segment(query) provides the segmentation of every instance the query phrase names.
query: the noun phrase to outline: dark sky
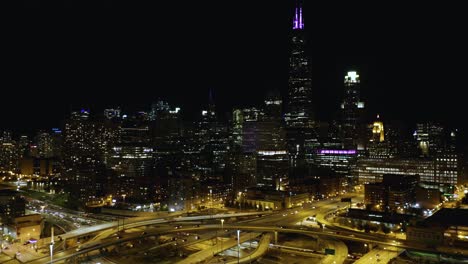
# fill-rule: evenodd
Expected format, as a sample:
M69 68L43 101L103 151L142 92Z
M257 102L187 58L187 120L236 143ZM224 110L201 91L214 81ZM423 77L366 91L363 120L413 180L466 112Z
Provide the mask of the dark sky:
M1 128L21 131L58 126L61 120L68 115L70 107L88 106L97 112L106 107L119 105L128 110L143 110L148 108L152 100L163 98L189 112L199 111L207 102L208 90L212 88L220 111L228 111L234 106L259 105L268 89L279 89L285 96L287 91L288 59L294 1L227 1L157 1L153 6L130 10L114 1L113 8L91 13L70 9L57 13L42 9L30 10L15 19L3 37L3 84L0 111ZM338 108L343 91L343 76L348 69L360 71L364 99L371 114L380 113L388 119L408 120L439 119L453 123L458 119L465 120L467 60L466 19L456 6L361 6L356 4L324 6L306 0L304 6L305 25L308 36L316 108L320 119L329 119Z

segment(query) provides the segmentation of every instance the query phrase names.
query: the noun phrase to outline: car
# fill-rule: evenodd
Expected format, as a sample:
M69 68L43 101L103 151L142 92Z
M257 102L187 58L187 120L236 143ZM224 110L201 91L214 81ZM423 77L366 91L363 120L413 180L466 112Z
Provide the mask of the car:
M200 239L200 236L196 235L198 236L195 236L195 239L198 240Z

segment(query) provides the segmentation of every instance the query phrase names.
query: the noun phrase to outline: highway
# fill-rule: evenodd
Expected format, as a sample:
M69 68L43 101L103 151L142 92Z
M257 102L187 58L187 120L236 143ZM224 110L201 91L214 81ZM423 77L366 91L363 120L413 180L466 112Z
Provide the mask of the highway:
M183 264L200 263L216 255L217 254L233 247L236 247L238 242L236 238L232 238L228 240L223 242L223 246L218 248L219 247L210 248L203 250L202 250L191 255L185 259L181 261L177 262L177 264ZM261 235L261 233L257 233L243 234L241 232L240 237L240 243L242 243L249 240L253 238L255 238Z
M362 233L355 231L338 229L338 230L316 228L312 228L301 225L302 221L309 216L316 215L318 219L324 218L326 214L345 204L335 200L333 201L327 200L305 205L301 207L279 212L264 212L229 214L222 214L203 216L180 217L167 219L128 219L129 223L125 225L126 229L162 224L175 223L180 221L184 221L225 219L235 216L249 216L261 214L264 216L245 221L233 223L228 223L228 220L224 225L224 229L233 230L238 230L254 232L258 234L266 232L271 233L275 232L282 233L293 233L319 237L322 242L322 247L335 249L335 255L329 255L322 259L322 263L341 263L346 259L348 252L346 246L340 241L347 240L382 245L383 247L390 246L401 248L418 250L438 253L438 250L427 248L419 243L412 243L405 240L392 238L383 235ZM127 241L131 241L142 237L139 233L138 236L125 238L120 240L108 240L106 237L116 232L116 228L117 223L110 223L83 230L76 230L64 237L71 238L92 233L99 232L101 233L89 242L91 246L78 252L74 248L57 253L54 257L57 260L62 260L82 254L91 252L103 248L113 246ZM147 235L165 234L177 232L198 232L216 230L220 229L220 224L206 224L199 227L193 227L183 228L175 230L171 227L163 228ZM202 253L198 252L188 257L194 256L197 259L202 259L207 253ZM223 249L228 248L233 242L236 246L237 241L233 240L224 244ZM30 263L47 263L49 260L41 259L36 262Z
M331 238L339 240L351 240L365 243L369 243L411 248L421 250L421 246L402 244L407 241L383 241L380 239L368 235L358 234L354 236L350 236L347 234L338 234L320 229L314 230L308 230L300 229L300 227L292 228L286 228L266 226L250 226L246 224L244 225L224 225L224 229L233 230L238 230L255 232L259 235L263 232L271 232L292 233ZM118 239L112 238L101 239L101 240L83 244L84 248L77 252L75 247L58 253L54 257L54 261L64 260L73 257L100 249L131 241L152 235L182 232L196 232L212 230L219 230L220 226L217 224L215 225L200 225L200 227L194 227L177 229L171 228L164 230L156 231L145 235L137 234L126 238ZM223 249L227 249L236 245L237 241L233 240L224 244ZM29 263L49 263L48 258L44 258ZM245 241L251 237L250 234L243 234L244 236L241 240ZM199 259L206 254L206 252L197 256L197 259ZM334 245L334 248L337 249L336 254L340 250L339 246ZM340 255L344 255L340 253L341 254L333 257L341 259ZM216 252L221 252L221 250L216 249ZM213 254L212 248L210 250L211 254ZM323 263L329 263L328 261Z
M252 263L250 262L254 261L264 255L267 251L270 245L271 240L273 235L269 234L264 234L266 235L263 235L259 243L257 248L253 253L239 259L240 260L235 260L228 262L226 262L226 264L247 263Z
M235 217L253 216L262 214L263 215L267 215L272 213L267 211L268 212L251 212L245 213L223 214L208 215L206 216L171 217L154 219L148 219L148 217L137 217L133 218L125 219L124 226L126 228L134 228L144 226L176 222L191 221L201 220L220 219ZM82 228L68 232L59 236L64 240L93 234L94 233L101 232L118 227L120 225L122 228L122 221L120 222L113 222L87 227ZM57 235L56 240L59 239Z
M353 263L356 264L373 264L377 262L382 263L387 263L393 258L398 256L399 252L382 249L373 249L366 254L355 262Z

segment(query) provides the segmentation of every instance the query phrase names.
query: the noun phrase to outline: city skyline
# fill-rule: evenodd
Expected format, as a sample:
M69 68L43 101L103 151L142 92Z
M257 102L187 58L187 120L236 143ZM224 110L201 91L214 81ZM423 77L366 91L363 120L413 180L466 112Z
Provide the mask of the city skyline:
M105 13L101 19L91 18L87 21L65 20L63 24L48 28L40 22L34 25L27 23L35 20L33 15L17 26L25 33L10 33L17 41L10 47L18 56L7 56L7 62L11 62L14 70L6 76L13 84L6 94L10 99L0 106L3 129L15 128L22 131L60 126L60 121L68 117L71 107L95 107L92 112L98 112L107 107L121 106L130 110L147 110L152 102L160 98L180 107L187 112L197 112L206 106L209 90L213 88L218 110L222 115L236 107L260 105L268 91L277 89L287 102L288 63L294 0L283 3L231 3L230 8L220 11L210 4L160 5L159 10L174 10L173 16L160 14L153 21L131 16L124 22L109 23L105 21L116 17ZM452 41L450 45L430 40L443 35L458 38L456 25L444 32L422 22L428 18L418 13L419 20L411 18L409 9L396 21L387 21L393 10L382 11L382 18L359 11L357 7L343 6L329 19L326 14L329 9L304 1L304 20L308 43L307 51L311 62L313 105L319 120L330 120L338 110L343 97L343 81L347 71L356 70L361 75L362 95L369 113L380 114L383 118L413 122L433 119L460 126L454 113L463 111L461 91L463 67L458 67L457 61L464 57L457 49L463 41ZM44 114L39 118L28 114L38 108ZM381 30L377 32L367 23L371 18ZM18 107L18 98L22 111L10 111ZM440 27L449 26L448 22L440 22ZM48 87L46 92L37 87ZM222 28L217 30L213 21ZM352 18L352 24L345 23Z
M438 19L444 8L438 4L436 13L428 13L427 6L360 6L354 3L328 7L306 0L209 3L205 1L188 3L152 1L155 8L132 14L128 5L124 10L101 9L96 18L84 13L56 12L63 17L37 12L15 19L12 33L6 32L4 86L0 108L0 206L1 237L0 258L1 263L290 263L386 263L467 262L468 250L468 184L468 125L464 120L464 64L464 42L456 40L463 30L455 14L446 20ZM25 7L77 7L85 2L24 0ZM116 0L93 1L96 6L120 7Z

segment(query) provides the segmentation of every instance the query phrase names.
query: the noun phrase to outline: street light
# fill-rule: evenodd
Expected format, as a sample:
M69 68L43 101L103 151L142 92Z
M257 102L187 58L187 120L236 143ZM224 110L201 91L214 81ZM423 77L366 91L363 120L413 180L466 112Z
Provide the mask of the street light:
M222 240L224 229L223 227L224 219L220 219L221 223L221 253L223 250L223 238Z
M240 230L237 230L237 238L238 254L238 263L240 263Z

